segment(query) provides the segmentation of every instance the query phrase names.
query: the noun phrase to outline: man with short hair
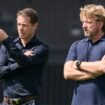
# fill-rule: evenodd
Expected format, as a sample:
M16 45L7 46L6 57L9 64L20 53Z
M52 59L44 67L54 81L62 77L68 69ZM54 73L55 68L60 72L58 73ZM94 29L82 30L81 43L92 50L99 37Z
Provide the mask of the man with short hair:
M71 45L64 67L64 78L66 79L70 79L75 81L74 93L73 95L72 104L70 105L105 105L105 8L101 5L91 4L87 4L89 5L86 5L80 9L80 19L82 23L82 27L86 38L83 39L75 42Z
M30 8L26 8L21 10L17 13L17 24L18 38L12 39L8 36L6 32L1 29L0 30L0 40L2 43L2 45L0 51L0 78L3 79L3 100L2 105L39 105L40 103L40 87L41 77L43 70L43 69L46 64L48 59L49 50L48 45L38 39L36 34L37 28L38 30L39 21L37 13L34 9Z

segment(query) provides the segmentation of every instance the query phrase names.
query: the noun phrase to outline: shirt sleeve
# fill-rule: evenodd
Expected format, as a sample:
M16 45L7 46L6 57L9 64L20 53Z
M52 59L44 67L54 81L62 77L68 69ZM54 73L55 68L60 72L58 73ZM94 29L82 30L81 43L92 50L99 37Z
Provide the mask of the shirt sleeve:
M20 67L16 62L12 63L7 63L9 59L8 58L7 53L6 55L6 51L3 46L2 46L0 50L0 78L4 78L3 77L8 75L9 74L13 71L19 68Z
M48 46L44 44L39 44L39 45L32 48L33 54L32 56L28 56L24 55L24 51L23 53L21 49L20 49L16 46L15 46L10 38L7 38L7 39L3 41L3 43L9 53L12 57L14 60L15 58L15 60L20 66L24 68L25 67L30 67L34 66L38 65L36 66L43 64L45 64L46 63L48 58L49 50Z
M73 43L69 49L68 54L66 60L67 61L72 61L76 60L77 56L77 50L76 52L77 42L76 42L74 43Z

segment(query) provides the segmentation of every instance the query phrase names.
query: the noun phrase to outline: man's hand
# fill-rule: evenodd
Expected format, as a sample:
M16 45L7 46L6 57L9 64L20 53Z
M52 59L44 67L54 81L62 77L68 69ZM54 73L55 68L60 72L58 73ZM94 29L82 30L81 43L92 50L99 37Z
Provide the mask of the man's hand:
M0 29L0 41L2 41L8 38L8 36L6 32L4 30Z
M33 51L29 50L30 51L26 51L24 54L24 55L29 56L33 56Z

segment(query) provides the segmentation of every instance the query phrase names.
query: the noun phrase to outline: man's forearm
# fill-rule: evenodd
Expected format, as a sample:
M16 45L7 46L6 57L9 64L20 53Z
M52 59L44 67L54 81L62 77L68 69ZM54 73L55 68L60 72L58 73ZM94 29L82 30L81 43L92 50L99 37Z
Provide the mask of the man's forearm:
M85 80L89 79L94 78L94 75L85 71L80 71L82 70L75 69L75 65L73 64L76 62L72 61L69 61L65 63L64 68L64 78L66 79L77 80L75 81Z
M81 62L80 67L80 68L82 71L86 71L91 73L95 75L96 73L96 75L99 74L104 74L104 71L103 73L105 66L105 64L103 62L99 61L94 61L96 62Z
M73 69L69 71L66 71L65 75L65 79L69 79L77 81L86 80L95 78L94 77L94 75L90 73L78 70Z

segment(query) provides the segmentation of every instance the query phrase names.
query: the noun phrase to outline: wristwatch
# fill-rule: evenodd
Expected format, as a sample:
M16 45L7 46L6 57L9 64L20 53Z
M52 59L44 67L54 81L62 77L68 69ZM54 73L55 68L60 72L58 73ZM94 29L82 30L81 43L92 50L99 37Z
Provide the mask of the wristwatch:
M80 68L80 66L82 61L81 60L77 60L76 65L79 70Z

